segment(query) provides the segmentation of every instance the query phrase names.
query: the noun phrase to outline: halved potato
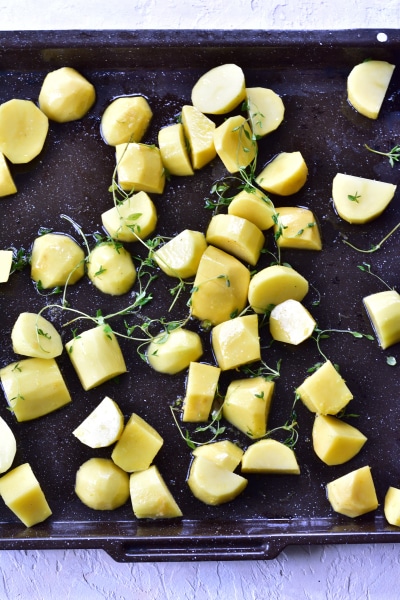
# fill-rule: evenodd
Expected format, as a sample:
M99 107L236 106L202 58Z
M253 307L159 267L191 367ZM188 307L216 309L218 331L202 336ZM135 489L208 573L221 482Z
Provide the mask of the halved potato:
M347 80L347 88L348 100L359 113L371 119L377 119L389 85L395 66L385 61L377 60L369 60L355 66L350 73Z
M322 245L320 233L318 225L312 211L303 207L296 206L292 207L278 207L275 212L277 221L274 226L274 230L277 245L282 248L293 248L305 250L322 250Z
M140 191L135 194L129 196L126 200L102 213L101 217L103 225L111 238L124 242L136 242L147 238L156 228L158 218L156 206L147 193L143 191Z
M71 285L77 282L84 276L85 270L85 254L83 250L74 239L65 234L51 233L47 233L44 235L40 236L35 239L32 247L31 258L31 276L33 280L41 284L41 287L46 289L58 286Z
M157 467L154 464L147 469L130 475L130 495L133 511L136 518L148 518L152 519L161 518L174 518L182 516L182 512L172 495Z
M224 114L229 112L239 105L246 98L245 77L241 68L235 64L228 63L220 65L203 74L193 87L191 99L194 106L203 113L210 114Z
M252 161L255 157L257 152L257 143L252 134L250 127L244 117L240 115L236 115L225 120L220 126L216 128L213 135L215 148L218 155L230 173L236 173L241 169L245 169Z
M384 512L386 520L392 525L400 527L400 489L390 486L387 491L384 502Z
M335 208L339 216L346 221L352 224L362 224L367 223L377 218L387 207L393 198L397 188L394 184L341 173L337 173L333 180L332 189L332 196Z
M234 215L248 220L255 224L262 231L271 228L274 224L274 216L276 211L272 202L262 191L257 188L249 190L244 189L235 196L228 206L228 214Z
M119 144L115 147L116 151L117 172L119 184L123 190L132 191L143 191L148 193L163 194L166 179L164 166L162 162L160 150L157 146L133 142L125 144Z
M349 473L327 484L327 497L334 511L349 517L354 518L376 509L379 505L372 476L370 466L364 466Z
M300 344L311 336L317 323L308 310L299 302L293 299L288 299L274 307L270 313L269 324L270 332L274 340L295 345Z
M253 223L247 219L230 214L221 214L214 215L209 223L206 233L206 239L207 243L217 247L235 256L245 262L253 266L259 261L260 254L265 242L265 238L261 230Z
M195 276L202 256L207 247L206 237L202 232L185 229L152 253L152 257L163 272L170 276L185 279Z
M12 268L13 258L13 250L0 250L0 283L6 283L9 279Z
M0 437L1 441L0 448L0 473L4 473L11 467L15 457L17 449L17 445L15 436L13 432L5 420L0 416Z
M170 175L181 176L188 176L194 174L190 159L182 123L176 123L165 127L160 130L158 134L158 142L161 154L162 161L165 167L168 171Z
M22 312L18 317L13 327L11 334L11 338L14 352L25 356L43 358L54 358L62 354L63 348L63 343L60 335L51 322L50 322L42 316L38 314L29 312Z
M124 427L124 417L117 403L107 396L101 402L80 424L72 433L82 443L92 448L99 448L111 446L120 438Z
M242 448L230 440L222 440L202 445L195 448L192 453L195 456L202 456L212 461L222 467L231 471L234 471L240 463L244 452Z
M208 420L217 389L221 369L212 365L193 361L190 363L187 378L185 395L183 405L183 409L182 422L203 422Z
M193 461L191 466L187 483L194 496L201 501L209 505L219 505L230 501L237 497L246 487L248 482L245 478L240 475L233 472L229 469L223 467L217 464L213 461L203 456L196 456Z
M122 433L113 450L111 457L116 464L125 471L131 473L137 471L142 471L148 469L165 441L155 428L144 419L134 412L130 417Z
M378 342L382 349L386 348L400 342L400 294L395 290L384 290L386 291L375 293L363 298L363 302L376 334Z
M284 265L272 265L263 269L254 275L250 281L248 293L248 299L251 306L254 311L261 314L265 312L269 312L273 307L289 299L292 299L301 302L308 292L309 287L308 282L302 275L292 268Z
M262 377L251 377L251 378L235 380L228 385L222 409L224 418L235 427L253 439L261 438L266 434L267 428L267 424L275 385L273 381L268 381Z
M328 465L336 465L345 463L355 456L361 449L367 440L366 436L356 428L345 422L333 416L317 414L315 418L312 433L313 448L316 454L322 461Z
M246 88L247 104L247 108L253 132L258 138L263 137L269 133L277 129L282 122L284 117L285 108L281 97L271 89L262 87L253 87L251 88Z
M278 441L270 438L268 439L259 440L250 446L244 453L242 460L242 464L241 471L245 473L259 473L300 475L300 468L295 453L293 449Z
M325 415L336 415L352 400L353 396L347 385L330 360L327 360L323 365L306 378L296 391L307 408L312 412Z
M181 118L185 136L188 140L191 163L195 170L201 169L215 158L216 152L213 135L216 127L215 123L194 106L188 105L182 106Z
M283 152L279 154L268 163L256 178L256 183L265 191L282 196L288 196L296 193L305 185L308 175L308 168L300 151L293 152Z
M105 110L102 116L100 128L102 136L107 144L114 146L130 142L140 142L142 139L151 121L153 114L148 102L143 96L138 95L136 96L122 96L114 99Z

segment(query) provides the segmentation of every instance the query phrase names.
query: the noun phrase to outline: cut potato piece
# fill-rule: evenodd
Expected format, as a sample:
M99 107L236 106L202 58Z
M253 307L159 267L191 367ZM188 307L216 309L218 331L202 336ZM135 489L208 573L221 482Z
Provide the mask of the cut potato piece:
M256 377L252 378L237 380L230 383L227 389L222 411L225 419L238 429L250 437L256 439L265 436L267 429L267 424L275 385L273 381L268 381L261 377Z
M279 154L268 163L256 178L256 183L265 191L282 196L288 196L296 193L305 185L308 175L308 168L302 155L298 150L294 152L283 152Z
M217 153L227 170L231 173L235 173L242 169L245 169L252 161L255 157L257 152L257 143L254 139L249 125L243 116L237 115L227 119L218 127L214 130L214 145Z
M186 229L170 240L154 252L153 251L152 257L163 272L170 276L185 279L195 276L202 256L207 247L206 237L202 232Z
M192 315L202 321L207 321L214 326L233 317L233 315L238 314L245 308L250 280L250 271L238 259L223 251L211 245L206 249L201 258L194 283L191 299L191 307Z
M261 314L266 312L270 312L273 307L280 304L288 299L292 299L301 302L306 295L309 287L306 279L296 271L290 267L282 265L272 265L263 269L254 275L251 280L249 285L248 296L249 303L255 312Z
M177 123L165 127L160 130L158 134L158 142L161 154L162 161L169 174L177 176L188 176L194 174L189 155L182 123Z
M20 354L25 356L43 358L54 358L62 354L63 348L63 343L60 335L52 324L42 316L36 313L24 312L19 315L12 329L11 336L13 350L16 354Z
M208 114L224 114L230 112L240 104L246 98L245 77L241 68L237 65L228 63L215 67L203 75L199 79L192 89L192 103L200 112Z
M280 96L270 89L261 87L255 87L251 88L246 88L247 104L247 108L253 132L259 139L277 129L283 120L285 111L284 104Z
M259 261L260 254L265 242L265 238L261 230L249 220L230 214L218 214L213 216L208 226L206 233L206 239L207 243L217 247L231 254L249 264L253 266Z
M116 145L116 154L118 182L123 190L134 191L143 191L149 193L162 194L165 186L165 172L161 157L160 149L157 146L140 143L129 143Z
M21 422L38 418L48 414L62 407L71 402L71 398L60 370L55 359L28 358L10 364L0 370L0 378L7 401L17 420Z
M384 290L386 291L376 293L363 298L363 302L377 337L379 344L383 350L395 344L400 342L400 296L398 292L394 290Z
M293 248L305 250L322 250L322 244L318 225L312 212L307 208L297 207L282 207L276 208L276 216L277 222L274 226L274 230L277 245L282 248Z
M68 342L65 346L71 361L82 385L85 390L90 390L115 377L119 376L127 371L126 365L117 338L107 325L103 326L97 326L81 333Z
M0 416L0 437L1 441L0 450L0 473L4 473L10 469L14 460L16 454L17 448L16 440L15 436L13 432L5 420Z
M377 218L387 207L393 198L397 188L394 184L364 178L340 173L333 178L332 191L332 196L335 208L339 216L346 221L352 224L362 224L367 223Z
M271 312L269 320L269 324L270 332L274 340L294 345L298 345L310 337L315 329L316 321L305 307L297 300L289 299L274 307Z
M106 143L113 146L130 142L140 142L146 132L152 118L153 114L148 102L143 96L122 96L113 100L105 110L102 116L100 128L101 134Z
M355 66L350 73L347 80L347 89L348 99L352 106L361 114L371 119L377 119L389 85L395 66L385 61L377 60L369 60Z
M137 471L143 471L149 468L155 457L163 445L163 438L150 424L137 414L133 413L127 423L111 455L113 461L121 468L125 471L131 473Z
M242 460L242 465L241 469L243 473L262 473L275 474L300 475L300 468L295 453L292 449L281 442L271 439L264 439L256 442L250 446L244 453Z
M244 218L253 223L262 231L271 228L274 224L275 207L269 198L260 190L254 188L249 191L247 190L243 190L236 195L230 203L228 207L228 214L234 215L238 217Z
M216 127L215 123L195 107L190 105L185 105L182 109L181 118L185 136L188 140L190 157L193 169L197 170L202 168L216 157L216 151L214 143L214 131Z
M248 482L245 478L229 470L202 456L196 456L192 463L188 479L188 484L191 491L196 498L208 505L219 505L230 501L237 497L246 487Z
M0 197L8 196L16 193L17 189L4 155L0 151Z
M202 456L222 467L230 471L234 471L240 463L243 455L243 450L236 444L229 440L221 440L219 441L210 443L199 446L194 449L192 453L195 457Z
M8 507L23 523L26 527L30 527L42 522L53 514L49 506L44 493L29 463L25 463L10 471L0 479L0 494L3 500Z
M183 411L182 420L185 422L203 422L208 420L214 399L217 390L220 373L220 368L204 363L190 362L186 386L186 391L183 406Z
M130 477L130 495L133 511L136 518L147 518L151 519L166 518L174 518L182 516L182 512L172 495L164 480L156 466L152 465L147 469L143 471L132 473Z
M312 433L313 448L317 456L326 464L330 466L342 464L348 461L356 455L364 445L367 440L366 436L356 428L345 422L333 416L317 414L315 418Z
M202 356L203 352L202 343L199 335L195 332L180 327L169 332L165 332L154 338L147 348L147 358L148 362L153 369L159 372L172 375L182 371L188 367L190 363L196 361Z
M84 274L84 268L85 254L83 250L74 239L64 234L52 233L48 233L35 239L33 244L31 256L31 276L33 280L41 284L42 288L46 289L54 287L74 284L82 278Z
M49 124L47 116L30 100L16 99L12 99L0 105L0 150L13 164L24 164L29 162L39 155L42 150L47 137Z
M95 510L114 510L126 503L129 498L129 476L124 470L120 468L109 458L96 458L90 459L82 464L76 474L75 487L75 492L81 501L87 506Z
M400 527L400 489L390 486L385 496L384 505L384 512L386 520L392 525L395 526Z
M42 85L39 96L39 104L40 108L47 117L57 122L63 123L81 119L89 110L94 104L96 97L95 88L88 80L77 71L70 67L63 67L47 74Z
M6 283L9 279L12 267L13 259L13 250L0 250L0 283Z
M237 367L254 362L261 359L261 354L258 324L258 315L252 314L230 319L215 326L212 330L212 347L218 365L222 371L239 368Z
M113 242L104 242L96 246L90 253L87 265L87 275L95 287L104 293L116 296L125 294L131 289L136 280L136 270L130 253L120 245Z
M117 403L110 398L106 396L100 403L80 424L72 433L80 442L92 448L101 448L110 446L116 442L120 437L124 427L124 417Z
M132 195L121 203L102 213L101 217L103 225L111 238L124 242L134 242L145 239L155 230L157 223L157 211L155 205L146 192L141 191Z
M343 379L334 366L331 361L327 360L321 367L305 379L303 383L295 391L300 397L305 406L312 412L325 415L336 415L352 400L353 396Z
M364 466L341 477L327 484L327 493L328 499L334 511L349 517L354 518L362 515L376 509L379 505L372 476L370 466Z

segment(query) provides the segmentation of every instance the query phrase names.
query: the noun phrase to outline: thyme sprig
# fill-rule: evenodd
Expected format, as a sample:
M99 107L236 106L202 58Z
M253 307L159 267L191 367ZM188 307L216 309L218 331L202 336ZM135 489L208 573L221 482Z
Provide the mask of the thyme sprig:
M384 236L378 244L373 245L368 249L362 249L354 245L344 238L342 241L347 245L358 252L363 253L371 253L375 252L380 249L385 242L395 233L400 226L400 222L399 222L389 232L389 233Z
M170 407L171 413L180 435L191 450L195 449L196 447L209 444L213 442L226 431L226 427L220 424L222 416L222 404L211 412L211 421L205 425L197 426L191 434L188 429L184 430L178 419L177 414L181 414L181 410L180 401L179 401ZM200 434L208 433L212 435L205 441L200 441L193 439L193 435L202 433Z
M262 360L260 362L260 366L257 368L247 365L241 366L240 371L244 374L253 377L261 377L268 381L272 381L280 377L281 359L279 359L276 366L276 369L274 369L268 365Z
M386 287L390 290L394 289L389 286L386 281L381 278L380 276L373 272L370 264L364 262L360 265L357 265L358 269L371 275L377 279Z
M321 340L329 338L332 333L338 333L351 335L353 337L358 339L362 339L364 338L368 340L373 341L375 337L369 334L360 333L360 332L348 329L334 329L336 328L322 330L316 327L314 331L314 335L311 338L315 340L317 347L319 353L326 362L328 359L324 352L322 351L321 346Z
M364 146L367 150L371 152L388 158L390 164L392 168L394 167L394 163L400 161L400 145L395 145L391 150L387 152L379 151L375 149L372 148L366 144L364 144Z

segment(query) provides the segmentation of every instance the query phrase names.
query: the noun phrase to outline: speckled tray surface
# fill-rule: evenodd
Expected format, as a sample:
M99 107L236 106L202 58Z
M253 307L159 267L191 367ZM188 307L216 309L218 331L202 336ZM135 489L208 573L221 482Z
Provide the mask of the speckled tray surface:
M37 99L45 73L61 66L74 66L95 85L98 100L86 118L71 124L52 124L42 155L26 166L11 166L19 194L0 200L0 248L29 248L41 226L76 236L73 227L59 215L68 215L88 233L101 232L101 213L113 205L109 188L115 163L114 151L102 141L99 125L102 113L113 97L125 94L144 94L155 113L144 142L156 143L158 128L173 122L182 105L190 103L191 88L203 72L221 63L234 62L244 69L247 86L268 86L281 95L286 108L284 124L259 143L259 168L280 151L301 151L310 169L306 187L284 203L311 207L320 225L324 248L321 253L284 250L283 258L306 277L312 285L305 302L322 329L344 329L373 333L361 301L365 295L384 289L379 281L357 268L364 261L391 286L399 285L399 239L396 235L377 252L362 255L343 243L344 236L363 249L377 243L400 219L398 194L381 218L365 226L350 226L338 218L331 203L331 184L335 173L342 172L399 183L399 166L365 150L364 144L386 151L399 143L400 73L396 69L378 121L359 116L346 100L346 78L353 65L371 57L396 63L400 54L400 32L388 30L386 42L377 41L378 30L281 32L280 31L200 31L0 32L0 103L15 97ZM311 445L312 414L298 403L299 439L296 450L301 469L300 477L250 475L248 487L235 501L218 507L207 507L192 496L186 483L191 454L171 418L170 405L185 392L185 374L169 377L155 373L140 360L134 342L121 341L129 373L90 392L84 392L65 352L58 362L74 400L62 410L31 422L17 424L2 397L0 414L11 426L19 443L15 465L29 460L42 485L54 514L42 524L27 530L1 502L0 507L0 549L57 548L102 548L119 561L273 558L288 544L399 541L400 532L385 521L382 504L388 485L400 485L399 446L399 368L387 364L388 355L400 360L398 345L382 352L377 343L343 334L334 334L322 342L325 354L337 364L354 396L350 411L359 415L353 422L369 439L364 448L349 464L329 468L314 455ZM116 400L127 417L135 411L157 428L166 441L155 461L185 515L174 521L137 521L129 503L114 512L96 512L84 506L74 494L75 472L90 456L109 456L111 450L91 451L70 433L106 394ZM171 236L185 228L205 230L212 213L203 206L213 183L226 174L218 158L193 177L171 179L161 197L153 197L159 213L158 233ZM276 344L269 347L269 335L265 329L261 333L264 361L273 366L282 358L281 376L277 383L268 427L281 426L289 416L295 389L320 357L312 340L297 348ZM334 514L326 498L325 483L363 465L371 465L380 505L376 511L354 520ZM27 268L0 288L1 367L16 359L10 343L11 329L20 311L38 311L50 300L36 292ZM67 293L70 303L93 315L99 308L106 314L125 307L131 296L116 299L100 294L84 279ZM154 301L147 309L150 316L166 316L171 282L160 276ZM228 427L225 436L246 445L250 441ZM186 298L181 299L170 318L185 314ZM66 342L72 333L61 328L65 317L58 315L55 321ZM207 334L202 333L206 350L203 360L212 361ZM265 254L257 268L268 265L271 258ZM223 375L223 388L237 373ZM141 253L137 246L128 245L133 255ZM267 234L267 246L273 250L272 236Z

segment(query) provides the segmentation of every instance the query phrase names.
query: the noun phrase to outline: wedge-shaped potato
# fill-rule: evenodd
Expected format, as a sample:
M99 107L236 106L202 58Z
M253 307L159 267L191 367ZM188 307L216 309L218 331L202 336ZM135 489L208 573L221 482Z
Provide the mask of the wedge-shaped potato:
M332 197L337 214L344 220L352 224L362 224L370 222L380 216L390 203L394 196L397 186L393 184L364 178L341 173L337 173L333 180L332 189Z
M109 380L121 375L127 371L126 365L117 338L108 326L97 326L79 334L69 341L65 346L69 357L82 385L85 390L89 390L94 388Z
M244 452L242 448L230 440L222 440L198 446L194 449L192 453L194 457L202 456L222 467L230 471L234 471L240 463Z
M295 391L300 397L305 406L312 412L324 415L336 415L352 400L353 396L347 385L330 360L327 360L325 363L304 380L302 384Z
M155 457L163 445L163 439L159 433L145 420L134 412L127 423L120 437L115 446L111 456L114 462L125 471L131 473L137 471L143 471L149 468Z
M253 266L259 261L260 254L265 242L265 238L261 230L249 220L230 214L218 214L213 216L208 226L206 233L206 239L207 243L217 247L231 254L249 264Z
M161 157L160 149L157 146L140 143L128 143L116 145L116 154L118 182L123 190L134 191L143 191L149 193L162 194L165 186L165 172Z
M14 98L0 105L0 150L13 164L26 164L38 156L42 150L47 137L49 124L47 116L30 100L18 99Z
M115 146L130 142L140 142L147 130L153 115L152 111L148 102L143 96L138 95L136 96L122 96L115 99L111 102L105 110L101 119L100 130L103 138L108 145Z
M317 456L325 463L330 466L342 464L348 461L356 455L364 445L367 440L366 436L356 428L345 422L333 416L317 414L315 418L312 433L313 448Z
M256 183L264 190L271 193L282 196L288 196L296 193L305 185L308 175L308 168L302 154L298 150L293 152L283 152L279 154L268 163L256 178Z
M254 87L250 88L246 88L247 104L247 108L252 128L253 133L259 138L263 137L268 134L277 129L283 120L285 111L284 103L279 95L271 89L262 87Z
M162 246L153 253L152 257L163 272L170 276L185 279L195 276L202 256L207 247L205 235L201 232L187 229L185 229Z
M6 474L0 478L0 494L3 500L8 507L23 523L26 527L30 527L42 522L53 514L49 506L44 493L29 463L24 463Z
M262 437L266 434L267 428L267 424L275 385L273 381L268 381L261 377L255 377L253 378L237 380L230 383L227 390L223 405L223 417L235 427L253 439L257 439Z
M258 324L258 316L253 314L233 318L217 325L212 330L212 347L218 365L222 371L231 369L235 369L243 365L257 361L261 359L261 353Z
M385 496L384 505L384 512L386 520L392 525L395 526L400 527L400 489L390 486Z
M204 363L190 362L186 385L186 390L183 405L183 411L182 420L185 422L203 422L208 420L217 389L221 368Z
M100 402L100 403L72 432L77 439L84 444L92 448L101 448L110 446L116 442L120 437L124 428L124 417L117 403L107 396Z
M18 317L12 329L11 336L13 350L16 354L20 354L25 356L43 358L54 358L62 354L63 348L63 343L60 335L53 325L49 321L39 314L28 312L22 312Z
M77 71L70 67L63 67L47 74L43 82L39 95L39 107L48 118L58 122L63 123L81 119L89 110L93 105L96 98L96 94L94 86L82 75Z
M245 77L241 68L237 65L228 63L218 66L203 74L193 87L191 97L193 105L202 112L207 114L224 114L230 112L242 102L246 98Z
M203 355L203 349L200 336L195 332L179 327L167 333L162 333L154 338L147 348L147 358L148 362L153 369L159 372L172 375L180 372L189 367L190 363L198 360Z
M177 123L165 127L160 130L158 134L158 144L160 149L162 161L165 167L168 171L170 175L181 176L189 176L194 174L189 154L182 123Z
M298 345L310 337L311 337L317 323L308 310L297 300L289 299L273 307L269 320L269 324L270 332L274 340L294 345Z
M35 239L32 247L31 258L31 276L33 280L40 283L42 288L46 289L58 286L71 285L77 282L83 277L85 270L85 254L83 250L74 239L67 235L54 233L48 233Z
M233 472L229 469L223 467L203 456L196 456L193 461L191 466L187 483L191 491L196 498L206 504L211 505L219 505L231 501L239 495L246 487L248 482L247 479Z
M17 189L4 155L1 151L0 154L0 197L8 196L16 193Z
M244 218L253 223L262 231L271 228L274 224L274 216L276 211L272 202L261 190L255 188L250 191L244 189L236 195L230 203L228 207L228 214L234 215L238 217Z
M75 492L81 501L87 506L95 510L114 510L126 503L129 498L129 475L109 458L99 458L95 457L90 459L81 465L76 474L75 487Z
M227 170L231 173L236 173L241 169L245 169L252 161L255 157L257 152L257 143L253 136L249 125L245 118L239 114L228 118L218 127L214 130L214 145L217 153Z
M130 477L130 495L133 511L136 518L146 518L153 519L182 517L182 512L165 482L157 467L154 465L143 471L132 473Z
M145 239L155 230L158 217L156 207L154 203L146 192L141 191L132 195L121 203L102 213L101 217L103 225L110 237L121 242L134 242Z
M8 404L19 422L35 419L48 414L71 402L71 397L55 359L29 358L10 364L0 370L0 378Z
M300 475L300 468L295 453L293 449L276 440L270 439L263 439L256 442L247 448L242 458L242 464L241 471L244 473L262 473L275 474Z
M314 216L311 210L301 207L296 206L294 207L282 207L276 208L276 216L277 222L274 226L274 231L277 245L283 248L293 248L305 250L322 250L322 243L319 228Z
M379 505L372 476L370 466L364 466L345 475L327 484L327 493L328 499L334 511L349 517L354 518L369 512L375 510Z
M246 304L250 278L250 271L241 261L222 250L210 245L202 255L195 278L191 300L191 309L192 315L201 321L207 321L211 324L215 325L227 320L244 309Z
M0 250L0 283L6 283L9 279L11 273L13 260L13 250Z
M87 274L93 285L103 293L115 296L122 295L128 292L132 287L136 280L136 270L130 253L123 247L119 244L112 242L106 242L96 245L89 255L87 265Z
M11 467L15 457L17 448L16 439L14 434L12 430L5 420L0 416L0 437L1 441L0 448L0 473L5 473Z
M306 295L309 288L308 281L300 274L290 267L282 265L272 265L263 269L254 275L251 280L249 285L248 296L249 303L255 312L261 314L266 312L270 312L273 307L280 304L288 299L292 299L301 302Z
M375 293L363 298L363 302L377 337L378 342L383 350L395 344L400 342L400 294L395 290L384 290L386 291Z
M359 113L371 119L377 119L389 85L395 66L385 61L377 60L369 60L355 66L351 71L347 80L347 88L348 100Z
M197 170L202 168L213 160L216 156L216 152L213 135L216 127L215 123L194 106L188 105L182 106L181 118L185 136L188 141L190 158L193 169Z

